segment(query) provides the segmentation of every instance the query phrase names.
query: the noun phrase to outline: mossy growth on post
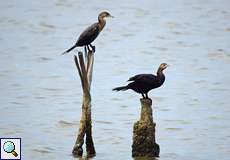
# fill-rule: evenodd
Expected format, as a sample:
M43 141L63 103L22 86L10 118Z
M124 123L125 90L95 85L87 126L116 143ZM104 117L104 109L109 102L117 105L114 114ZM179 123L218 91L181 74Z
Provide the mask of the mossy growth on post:
M76 141L72 151L73 156L76 157L80 157L83 155L83 151L82 146L84 143L84 138L86 134L86 145L87 157L92 157L96 155L96 152L94 146L92 135L92 131L91 110L91 97L90 90L92 79L93 67L94 57L94 53L91 51L87 51L85 48L85 59L82 52L78 52L78 56L74 56L75 63L80 77L83 92L82 113L78 132Z
M156 124L153 122L152 109L152 100L150 99L146 99L142 98L141 100L140 98L141 106L141 113L140 118L135 124L134 122L133 131L133 137L132 152L132 156L135 157L159 157L160 148L155 139L155 128Z

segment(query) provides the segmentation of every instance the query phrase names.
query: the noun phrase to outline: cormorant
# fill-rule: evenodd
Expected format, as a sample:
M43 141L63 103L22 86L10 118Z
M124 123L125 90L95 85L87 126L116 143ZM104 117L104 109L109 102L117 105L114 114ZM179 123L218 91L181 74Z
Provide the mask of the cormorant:
M89 51L89 45L95 53L95 46L94 46L91 44L97 37L104 27L106 23L105 18L108 17L114 17L110 15L111 14L105 11L104 11L100 13L98 17L98 22L97 22L93 24L87 28L82 32L74 46L73 46L64 52L63 54L65 54L69 52L75 48L81 46L86 46Z
M167 68L169 66L165 63L162 63L159 67L157 71L157 75L149 74L142 74L136 75L128 79L130 80L127 81L132 81L132 82L125 86L114 88L113 91L124 91L130 89L131 89L136 92L142 94L143 98L148 98L148 92L153 89L160 87L164 82L165 81L165 77L163 73L163 70Z

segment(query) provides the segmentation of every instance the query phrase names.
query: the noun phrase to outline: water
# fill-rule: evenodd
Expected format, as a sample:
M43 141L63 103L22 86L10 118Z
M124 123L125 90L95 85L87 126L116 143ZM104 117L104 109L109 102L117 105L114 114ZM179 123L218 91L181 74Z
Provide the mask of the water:
M92 103L93 134L97 155L94 160L131 159L132 129L133 124L139 117L140 108L139 95L129 91L122 93L115 93L110 90L118 85L123 85L130 76L140 73L154 73L161 62L166 62L171 65L165 72L166 80L164 86L150 93L154 106L154 120L157 124L156 131L156 138L161 147L160 160L214 160L218 159L227 160L230 155L230 98L229 75L230 61L230 2L226 0L180 1L161 0L134 1L88 1L61 0L39 1L14 0L10 1L2 1L0 5L0 101L0 137L22 137L22 147L23 159L75 159L70 155L74 143L81 113L81 101L82 91L72 55L60 56L62 52L73 44L81 31L87 26L97 20L97 14L103 10L107 10L116 18L108 20L105 29L94 43L96 47L94 74L92 86Z

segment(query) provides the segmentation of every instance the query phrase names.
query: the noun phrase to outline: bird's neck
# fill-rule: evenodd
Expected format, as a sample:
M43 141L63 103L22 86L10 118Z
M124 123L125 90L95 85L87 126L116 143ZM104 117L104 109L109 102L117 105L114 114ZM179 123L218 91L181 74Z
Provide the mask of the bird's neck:
M98 22L100 27L100 31L103 29L106 23L106 22L102 17L98 17Z
M160 83L164 82L165 78L164 73L163 75L163 71L160 67L157 72L157 77Z

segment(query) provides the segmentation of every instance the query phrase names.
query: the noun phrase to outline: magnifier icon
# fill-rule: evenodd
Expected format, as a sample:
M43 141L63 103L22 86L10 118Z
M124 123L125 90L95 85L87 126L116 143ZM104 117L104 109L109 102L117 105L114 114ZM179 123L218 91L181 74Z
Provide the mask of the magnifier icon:
M8 153L10 153L14 156L17 157L18 155L16 151L15 150L15 146L13 142L11 141L6 141L3 146L4 151Z

